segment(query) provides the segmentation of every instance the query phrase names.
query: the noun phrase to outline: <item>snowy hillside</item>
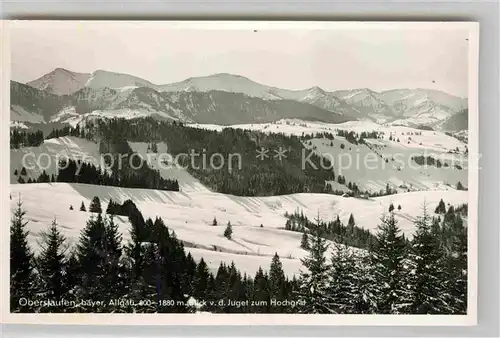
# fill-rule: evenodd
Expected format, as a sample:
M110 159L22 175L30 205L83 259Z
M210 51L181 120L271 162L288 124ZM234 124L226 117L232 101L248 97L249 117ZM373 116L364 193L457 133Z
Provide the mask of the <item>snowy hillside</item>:
M43 116L37 113L28 111L26 110L22 107L18 105L11 105L10 112L10 117L11 121L24 122L40 123L44 122L44 120Z
M254 274L259 266L268 267L272 256L276 251L281 256L285 272L289 275L298 274L301 267L300 259L307 253L300 248L300 233L283 230L286 220L283 213L301 210L312 219L319 213L322 219L331 220L338 214L342 222L347 222L350 212L354 214L357 225L367 229L374 230L390 204L401 205L402 209L396 212L396 218L405 234L411 236L414 228L413 222L416 216L421 214L424 200L429 210L433 210L441 198L455 206L467 202L468 196L467 191L435 191L407 193L365 200L320 194L300 194L271 197L240 197L208 192L176 192L61 183L45 183L41 184L15 184L11 186L11 209L15 208L17 197L21 195L30 233L30 243L36 247L39 234L56 218L63 232L74 244L91 213L77 211L82 200L87 207L94 196L99 196L104 209L111 198L121 203L127 199L133 199L145 217L162 217L168 227L176 232L177 237L185 243L186 249L192 253L195 259L204 258L212 270L216 269L221 261L228 262L234 261L243 272ZM116 220L125 242L128 238L129 223L125 217L118 216ZM233 239L229 240L223 236L224 227L228 221L233 225ZM214 216L218 222L218 226L211 226ZM39 201L51 201L42 205ZM71 204L75 210L69 210Z
M104 70L97 70L91 73L84 87L93 88L111 88L115 89L118 88L135 86L136 87L144 87L156 89L158 86L150 82L141 78L127 74L112 72Z
M43 144L37 147L25 147L18 149L10 149L10 182L17 182L18 177L14 175L15 170L20 173L23 166L26 168L27 174L24 178L26 182L28 178L35 179L41 174L44 169L49 176L57 173L57 165L59 160L69 159L80 160L91 163L95 165L99 165L100 157L97 144L82 138L72 137L63 137L59 138L45 140Z
M325 132L336 134L337 130L352 131L358 133L375 131L384 135L382 139L366 139L366 145L355 145L348 142L342 137L336 136L333 141L326 139L313 139L305 143L306 147L326 156L333 161L336 174L341 173L347 180L357 184L360 188L374 192L385 189L387 183L399 191L416 190L432 190L453 189L459 181L466 186L468 178L468 157L465 153L466 149L466 144L457 139L442 132L416 129L402 126L381 125L368 121L354 121L338 124L311 122L291 119L281 120L275 123L234 125L229 127L241 129L256 130L268 133L282 133L298 136ZM425 167L417 165L411 158L418 156L429 156L442 162L443 166L439 167L431 166ZM222 130L222 126L191 124L192 127L218 130ZM366 158L375 169L367 168L364 162ZM339 172L340 165L344 168L342 172Z
M182 91L193 92L206 92L215 90L238 93L243 93L249 96L265 99L281 99L282 97L277 93L273 93L272 88L253 81L247 78L242 76L224 73L221 73L208 76L189 78L183 81L160 86L160 90L174 92Z
M55 70L35 80L28 82L27 85L40 90L46 90L51 93L58 95L69 95L85 87L90 76L88 73L78 73L67 70L63 68L56 68Z

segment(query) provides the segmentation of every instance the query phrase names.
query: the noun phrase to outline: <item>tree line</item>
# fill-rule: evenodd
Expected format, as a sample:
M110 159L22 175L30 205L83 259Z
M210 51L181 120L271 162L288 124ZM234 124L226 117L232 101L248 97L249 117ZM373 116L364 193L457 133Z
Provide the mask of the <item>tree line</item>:
M23 147L35 147L43 144L44 139L42 131L31 132L27 131L20 130L17 128L15 128L10 131L10 149L17 149Z
M137 142L166 142L170 155L188 154L193 150L199 154L192 163L190 158L183 157L179 158L179 164L186 167L188 172L212 190L223 193L244 196L258 196L279 195L303 192L313 192L320 193L329 192L325 182L335 179L333 167L327 159L322 160L317 154L305 154L313 165L306 164L302 170L302 153L305 149L299 137L280 134L268 134L256 131L225 128L221 132L187 127L177 122L168 122L158 121L152 118L141 118L133 120L115 119L107 121L97 121L88 131L106 147L122 143L126 140ZM286 156L279 159L274 155L280 148L285 151ZM261 158L257 156L262 149L269 149L268 153ZM229 156L238 153L240 160ZM213 167L209 159L213 159ZM207 159L204 165L203 158Z
M288 217L284 228L287 230L303 233L301 247L306 250L309 250L308 238L312 232L319 228L322 237L326 239L352 247L364 249L369 249L375 240L375 236L366 229L357 226L353 214L350 215L347 225L341 222L339 216L333 221L320 221L316 223L310 220L301 212L296 211L292 214L285 213L285 217Z

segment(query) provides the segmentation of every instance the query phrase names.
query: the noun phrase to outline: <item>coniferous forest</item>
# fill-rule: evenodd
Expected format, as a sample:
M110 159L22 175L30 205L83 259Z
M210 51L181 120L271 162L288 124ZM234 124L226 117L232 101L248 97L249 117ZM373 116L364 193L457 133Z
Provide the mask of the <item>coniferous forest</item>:
M425 206L420 217L415 222L415 232L411 241L404 238L392 211L382 218L375 234L368 236L362 250L345 245L337 230L328 230L337 222L307 221L307 231L300 244L308 253L302 260L303 269L299 276L286 277L278 254L269 257L269 267L261 267L252 275L242 274L234 264L221 263L216 271L211 271L204 260L195 261L162 218L145 219L132 201L128 200L121 204L110 200L106 214L97 195L89 206L88 219L76 244L71 245L60 230L64 225L55 220L41 235L38 251L29 246L26 214L20 198L12 216L10 228L10 304L11 312L46 312L163 313L167 312L258 313L406 314L466 314L467 307L467 227L462 216L466 210L465 205L437 210L438 217L431 217ZM123 241L115 221L116 214L128 218L130 225L128 240ZM71 212L87 212L84 203L79 209ZM231 229L230 237L233 231L228 223L224 235ZM346 243L353 245L355 236ZM350 219L351 231L355 226ZM329 245L334 249L327 254ZM334 238L330 243L326 238Z

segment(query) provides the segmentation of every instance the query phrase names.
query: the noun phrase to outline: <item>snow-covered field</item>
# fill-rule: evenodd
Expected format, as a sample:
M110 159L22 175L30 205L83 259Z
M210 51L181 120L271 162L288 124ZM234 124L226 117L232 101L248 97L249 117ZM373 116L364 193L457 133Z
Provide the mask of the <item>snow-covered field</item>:
M338 214L341 220L346 223L350 214L353 213L358 226L373 230L377 227L380 218L387 210L391 202L402 207L401 211L396 211L396 217L404 233L411 236L414 227L413 222L417 216L421 214L424 201L432 212L441 198L455 206L468 201L467 191L432 191L405 193L366 200L321 194L300 194L265 197L241 197L210 192L178 192L98 186L82 184L50 183L39 184L15 184L11 186L11 209L15 208L18 197L20 195L29 220L30 242L36 247L40 231L47 228L55 217L66 235L75 242L91 213L78 211L82 200L87 207L94 196L99 196L104 211L110 198L120 203L127 199L133 199L145 217L162 217L169 228L175 232L195 258L204 257L212 269L216 269L222 260L229 263L233 260L242 271L254 274L259 265L266 270L270 263L272 255L276 252L282 257L285 270L290 275L299 273L300 259L306 254L300 247L301 233L283 230L286 220L284 213L299 210L312 219L318 214L324 220L332 220ZM116 218L120 230L127 241L129 225L126 218L121 216ZM228 221L233 225L233 240L228 240L222 234ZM219 225L212 227L212 222L215 217ZM75 210L69 210L70 204Z

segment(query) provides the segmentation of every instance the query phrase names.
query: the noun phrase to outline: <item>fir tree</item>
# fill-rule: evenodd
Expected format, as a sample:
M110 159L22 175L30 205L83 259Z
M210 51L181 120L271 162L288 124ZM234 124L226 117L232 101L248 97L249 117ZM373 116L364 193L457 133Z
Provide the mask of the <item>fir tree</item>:
M305 250L309 250L309 238L307 232L304 231L302 237L300 247Z
M378 283L378 312L384 314L398 314L404 312L408 305L408 292L404 278L406 274L404 267L404 263L407 256L405 240L401 234L393 213L382 218L382 224L378 226L377 239L372 252L372 263L375 268L375 276Z
M11 220L10 233L10 312L30 312L33 310L27 305L23 305L19 302L21 298L32 299L35 294L35 288L34 257L27 240L28 232L26 229L27 222L24 220L25 212L22 207L20 198Z
M431 231L431 221L424 204L423 215L415 220L416 230L412 243L411 262L412 268L410 277L412 286L411 293L411 313L418 314L429 314L450 313L448 301L449 297L443 288L444 284L444 277L443 254L438 237L433 235Z
M394 211L394 207L393 203L391 203L388 210L389 212L390 213Z
M107 265L108 261L106 246L107 246L106 233L106 225L102 216L98 213L97 217L92 216L87 222L86 227L82 230L79 241L77 245L77 256L80 267L80 278L76 294L77 298L86 299L92 299L95 301L110 301L107 297L106 283L108 267ZM85 312L102 312L106 310L104 306L92 305L84 306L81 310Z
M348 221L348 225L349 227L353 227L355 226L355 222L353 214L351 213L349 218Z
M107 299L119 298L123 296L125 292L125 282L126 269L121 259L122 255L122 236L118 231L118 227L114 220L114 216L108 216L105 220L104 231L105 237L104 235L105 244L104 242L105 258L103 264L103 271L105 275L102 281ZM124 311L119 305L110 305L107 311Z
M443 214L446 213L446 206L443 200L444 199L440 199L438 205L435 210L435 213L439 214Z
M17 182L21 184L22 184L26 183L23 177L21 176L19 176Z
M68 247L66 239L59 230L56 220L54 220L47 231L42 232L41 237L41 252L38 257L37 262L37 266L39 274L39 291L42 298L57 301L63 298L73 285L68 285L68 281L65 276L68 274L68 265L66 255ZM57 307L55 308L42 308L42 311L47 310L51 312L59 312L65 308Z
M276 252L272 260L270 267L269 274L269 292L270 298L280 301L284 300L286 296L285 293L285 281L286 281L281 261L280 260L279 256ZM283 309L276 307L270 307L271 312L282 312Z
M270 305L269 282L268 276L263 271L260 266L254 278L254 289L253 293L252 298L256 305L252 308L252 312L263 313L268 313L268 306Z
M208 267L203 258L202 257L196 268L196 272L195 277L193 282L194 294L195 299L199 301L204 300L209 300L209 291L210 273Z
M328 289L328 307L335 313L347 314L351 313L355 313L355 306L356 286L357 282L356 265L355 259L351 250L345 245L336 243L331 259L330 269L331 269L329 286Z
M92 212L101 214L102 213L101 204L99 198L96 196L94 196L89 207L89 211Z
M22 176L26 176L27 175L27 171L25 167L23 166L21 170L21 174Z
M398 210L399 212L402 208L400 204L398 206Z
M327 302L328 276L329 267L326 261L325 254L327 247L326 240L321 236L320 229L320 222L318 217L315 227L314 234L311 239L309 254L305 258L300 260L306 270L301 271L299 280L300 282L300 287L298 291L298 299L303 305L300 307L299 312L312 314L317 313L331 313L334 311L328 307Z
M16 168L14 171L14 175L17 176L18 175L18 171Z
M85 213L86 209L85 206L83 201L82 200L81 206L79 210L82 211L84 211Z
M465 190L465 189L461 182L459 181L456 186L456 189L459 190Z
M356 265L356 271L354 296L352 301L354 308L354 314L372 314L377 312L377 307L378 297L380 293L379 290L379 283L377 283L375 269L377 268L372 265L371 255L367 254L363 254L356 257L357 264Z
M214 218L212 224L213 226L217 226L217 221L215 217Z
M446 275L446 288L449 295L453 313L460 314L467 314L467 279L468 273L467 250L468 246L467 241L467 228L464 224L459 214L454 224L454 232L452 236L452 240L449 251L446 255L447 272Z
M71 205L70 204L69 210L73 210L73 206Z
M230 222L228 222L227 226L224 231L224 237L225 237L230 240L232 239L233 229L232 231L232 226Z

